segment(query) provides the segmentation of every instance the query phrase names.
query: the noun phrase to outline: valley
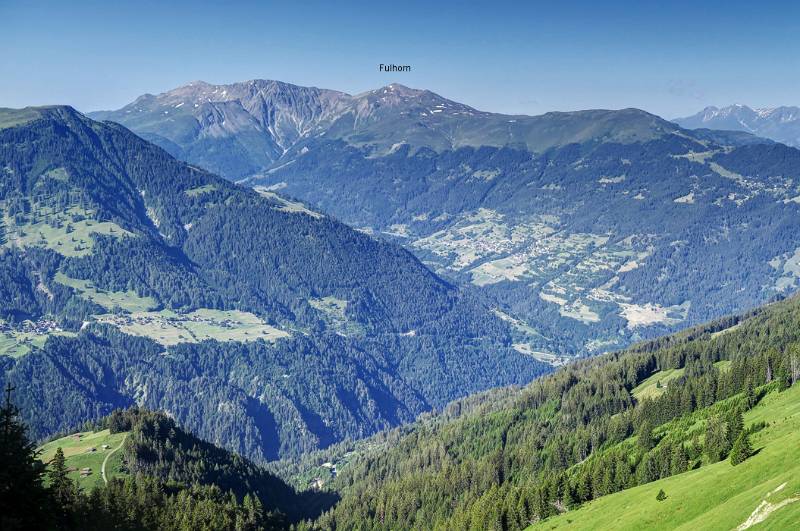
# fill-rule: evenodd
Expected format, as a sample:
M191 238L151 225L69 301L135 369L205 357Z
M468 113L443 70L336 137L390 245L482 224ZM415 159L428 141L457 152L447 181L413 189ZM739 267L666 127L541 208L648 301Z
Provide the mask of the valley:
M800 530L800 120L797 24L800 2L432 2L382 3L314 2L44 2L0 2L0 282L0 531L673 531Z
M521 389L496 390L457 401L438 414L418 419L415 423L350 444L338 445L275 468L300 486L319 485L341 495L339 503L307 528L330 529L357 525L410 529L745 529L753 528L792 529L800 517L793 457L800 428L800 337L797 325L800 314L800 299L794 297L756 310L640 344L623 351L571 363Z
M574 358L602 353L768 301L793 289L798 279L793 257L800 245L797 235L797 151L763 138L734 131L689 130L640 110L557 112L536 116L512 116L480 111L430 92L395 84L354 95L296 86L267 79L221 86L197 83L141 99L119 110L91 114L98 119L116 120L185 160L218 169L222 175L275 197L286 196L284 209L329 214L377 238L401 244L439 274L486 297L500 311L522 321L534 323L538 336L517 335L514 340L549 359ZM260 170L233 171L193 149L201 143L248 146L252 135L283 147L270 161L241 153L236 168L257 164ZM203 108L235 108L242 118L236 122L226 118L224 127ZM175 129L172 112L180 112L180 123L193 124L191 135Z
M243 188L177 160L118 125L94 122L69 107L45 107L34 111L0 110L6 128L0 129L0 160L6 176L0 183L0 358L3 384L13 384L32 436L39 440L135 404L165 411L201 437L262 463L303 453L403 423L454 398L499 385L520 384L549 370L548 364L511 346L512 328L483 301L439 277L399 246L370 237L272 191Z

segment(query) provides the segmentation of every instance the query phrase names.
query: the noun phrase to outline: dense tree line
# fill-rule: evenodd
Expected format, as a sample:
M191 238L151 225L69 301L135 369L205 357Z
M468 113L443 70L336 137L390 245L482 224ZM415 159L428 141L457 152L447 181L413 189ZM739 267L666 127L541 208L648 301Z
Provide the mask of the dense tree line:
M800 378L800 299L792 298L752 314L737 327L712 336L722 325L717 323L606 356L573 364L535 382L511 398L503 398L501 408L485 407L457 418L431 419L385 436L393 440L377 451L369 451L341 468L332 485L343 497L336 507L308 526L323 529L359 527L363 529L413 528L422 529L522 529L533 522L569 509L598 497L728 458L735 466L752 453L749 436L764 425L743 426L742 414L757 403L764 393L784 390ZM683 369L682 375L670 381L655 397L637 401L630 392L654 372L665 369ZM720 369L719 361L731 362Z

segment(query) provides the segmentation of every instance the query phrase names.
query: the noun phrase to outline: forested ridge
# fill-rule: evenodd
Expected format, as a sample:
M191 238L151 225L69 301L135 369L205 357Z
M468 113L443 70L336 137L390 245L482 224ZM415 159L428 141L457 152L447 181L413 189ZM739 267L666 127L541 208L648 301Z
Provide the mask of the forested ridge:
M750 456L749 436L764 426L742 424L742 416L768 392L780 392L800 380L800 299L795 297L736 318L729 318L597 358L573 363L519 391L499 394L494 404L490 393L474 402L466 398L464 414L459 412L460 403L452 403L442 414L373 438L345 460L328 486L343 497L333 509L307 527L318 529L523 529L530 524L576 508L595 498L730 458L734 465ZM633 391L652 375L667 374L673 368L681 371L677 378L654 382L657 392L637 399ZM324 453L309 464L340 459L346 451L337 455Z
M299 518L313 516L336 500L332 495L311 492L299 493L279 479L246 459L205 442L179 428L174 421L163 414L139 409L118 410L87 428L125 434L122 450L122 474L87 490L70 477L64 451L59 447L50 461L44 464L27 437L26 428L19 420L19 412L11 400L13 389L9 388L0 412L0 441L3 488L0 492L0 525L4 530L53 529L141 530L148 529L235 529L239 530L286 529Z
M134 404L168 412L197 435L261 462L305 452L348 438L360 438L401 423L457 397L497 385L526 382L549 367L512 349L508 325L493 315L483 300L440 279L403 248L379 241L320 214L299 210L281 196L259 194L176 160L117 124L94 122L67 107L36 108L30 121L0 130L0 206L4 243L0 250L0 338L17 350L0 358L1 380L17 386L17 399L33 436L37 439Z

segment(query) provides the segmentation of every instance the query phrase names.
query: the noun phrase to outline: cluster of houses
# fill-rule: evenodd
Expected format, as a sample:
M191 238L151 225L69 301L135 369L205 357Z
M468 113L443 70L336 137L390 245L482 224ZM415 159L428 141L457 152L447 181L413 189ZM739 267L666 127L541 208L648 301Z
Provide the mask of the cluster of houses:
M61 330L55 321L45 319L34 321L26 320L16 325L12 325L0 319L0 333L5 332L15 332L30 333L40 335L45 335L52 332Z

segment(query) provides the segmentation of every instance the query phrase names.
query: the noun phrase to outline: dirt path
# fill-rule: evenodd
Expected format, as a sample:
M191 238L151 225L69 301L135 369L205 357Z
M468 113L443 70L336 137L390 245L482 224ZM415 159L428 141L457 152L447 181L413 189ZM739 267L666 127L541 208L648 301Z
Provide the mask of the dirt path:
M101 475L103 480L106 485L108 482L106 474L106 465L108 461L112 454L121 449L124 444L126 437L127 439L127 433L125 435L119 445L119 446L110 451L106 456L102 464L101 469Z

